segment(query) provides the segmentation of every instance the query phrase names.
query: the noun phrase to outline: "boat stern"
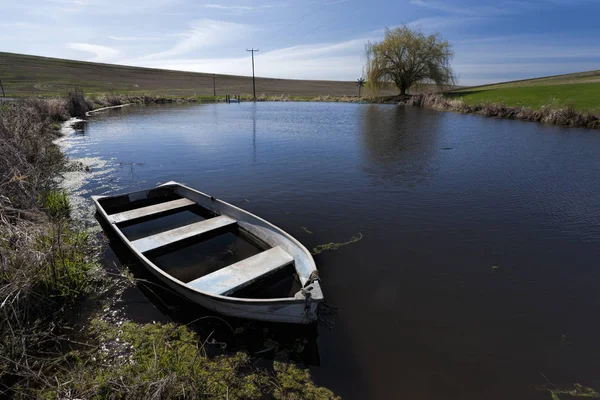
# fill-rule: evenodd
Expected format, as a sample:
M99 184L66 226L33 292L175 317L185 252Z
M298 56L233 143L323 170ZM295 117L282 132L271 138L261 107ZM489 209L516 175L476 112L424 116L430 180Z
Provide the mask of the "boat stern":
M318 310L319 304L324 300L322 291L318 279L308 284L295 294L294 298L298 300L304 300L305 304L304 308L303 323L310 323L318 321Z

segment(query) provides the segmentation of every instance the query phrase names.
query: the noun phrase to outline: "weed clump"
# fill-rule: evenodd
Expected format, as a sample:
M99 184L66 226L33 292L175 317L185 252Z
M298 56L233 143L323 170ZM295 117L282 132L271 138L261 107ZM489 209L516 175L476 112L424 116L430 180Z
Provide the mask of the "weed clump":
M65 190L45 190L40 197L43 208L47 214L51 217L55 219L61 219L68 218L71 210L70 203L67 194Z
M149 324L141 325L129 321L119 326L98 319L91 322L90 335L96 344L91 348L74 350L63 356L69 368L55 368L54 380L39 388L34 388L20 384L14 389L25 396L49 398L96 398L111 399L134 398L188 399L205 398L250 399L338 399L329 389L315 386L308 371L293 364L275 361L271 370L260 370L252 366L251 360L247 354L241 353L208 357L199 338L186 327L174 324Z
M80 398L104 398L108 399L127 398L195 398L200 395L206 398L259 399L263 395L261 388L266 387L268 380L265 375L249 368L249 357L243 353L227 356L207 357L195 334L185 327L172 324L153 324L139 325L128 321L119 327L97 320L93 324L92 332L100 345L84 357L80 351L77 357L72 357L76 367L58 376L60 382L71 382L61 386L55 385L41 391L46 398L63 398L68 394Z
M336 250L342 247L362 240L363 236L361 232L357 234L352 236L348 241L339 243L331 242L324 244L319 245L313 248L312 255L316 255L328 250Z
M80 89L76 88L67 94L67 105L69 113L72 117L85 118L87 112L93 109L93 105L85 99L84 92Z

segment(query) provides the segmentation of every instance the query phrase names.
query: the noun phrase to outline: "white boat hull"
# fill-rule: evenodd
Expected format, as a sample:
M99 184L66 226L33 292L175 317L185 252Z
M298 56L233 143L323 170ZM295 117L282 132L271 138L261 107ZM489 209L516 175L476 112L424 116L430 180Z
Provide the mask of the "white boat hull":
M219 215L225 215L235 219L239 227L271 246L279 246L293 257L297 275L303 287L294 297L270 299L251 299L226 296L204 292L193 287L177 279L160 269L132 244L107 213L100 203L101 201L122 196L92 196L93 200L100 215L106 220L117 235L155 277L166 284L169 288L203 307L228 316L273 322L296 323L311 323L317 320L318 305L323 299L319 281L311 278L317 276L316 267L311 255L305 247L284 231L246 211L175 182L170 182L159 187L171 187L176 194L193 201L197 204ZM141 199L154 189L137 192L128 195L131 201Z

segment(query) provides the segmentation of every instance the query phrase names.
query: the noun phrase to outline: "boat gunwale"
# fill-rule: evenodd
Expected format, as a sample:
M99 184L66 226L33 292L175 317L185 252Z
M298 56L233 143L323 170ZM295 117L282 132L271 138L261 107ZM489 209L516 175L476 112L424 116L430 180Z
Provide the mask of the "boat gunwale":
M267 304L302 304L306 303L306 298L286 297L280 298L254 299L226 296L215 294L211 294L192 287L162 270L151 261L141 252L135 248L118 226L118 223L111 223L108 214L99 201L103 200L126 196L137 193L147 193L159 188L172 187L181 187L206 197L211 198L213 197L175 181L171 181L152 188L128 193L124 193L112 195L105 195L91 196L96 208L102 216L105 221L109 224L129 249L146 265L150 267L168 280L182 288L200 295L224 302L247 305L258 304L262 305ZM303 252L312 265L314 271L318 271L311 254L298 240L280 228L248 211L219 199L214 198L214 201L219 202L224 205L235 209L269 226L279 234L289 240ZM314 285L316 290L310 290L311 296L311 301L319 302L323 301L323 297L319 282L316 281L310 284ZM257 236L249 232L251 236L255 237ZM312 295L315 292L319 294L316 296ZM239 228L247 232L240 226ZM262 238L257 237L262 241Z

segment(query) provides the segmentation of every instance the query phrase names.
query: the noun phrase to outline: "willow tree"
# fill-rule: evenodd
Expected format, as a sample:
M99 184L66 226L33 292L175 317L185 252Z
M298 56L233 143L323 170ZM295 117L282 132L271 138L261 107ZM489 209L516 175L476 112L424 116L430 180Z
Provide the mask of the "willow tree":
M367 63L366 68L366 75L372 89L376 90L388 82L395 83L402 95L406 95L407 90L416 83L434 83L438 85L454 84L455 79L450 64L454 54L449 43L441 38L439 34L426 36L420 31L411 29L405 25L394 29L386 29L384 40L374 43L368 42L366 46Z

